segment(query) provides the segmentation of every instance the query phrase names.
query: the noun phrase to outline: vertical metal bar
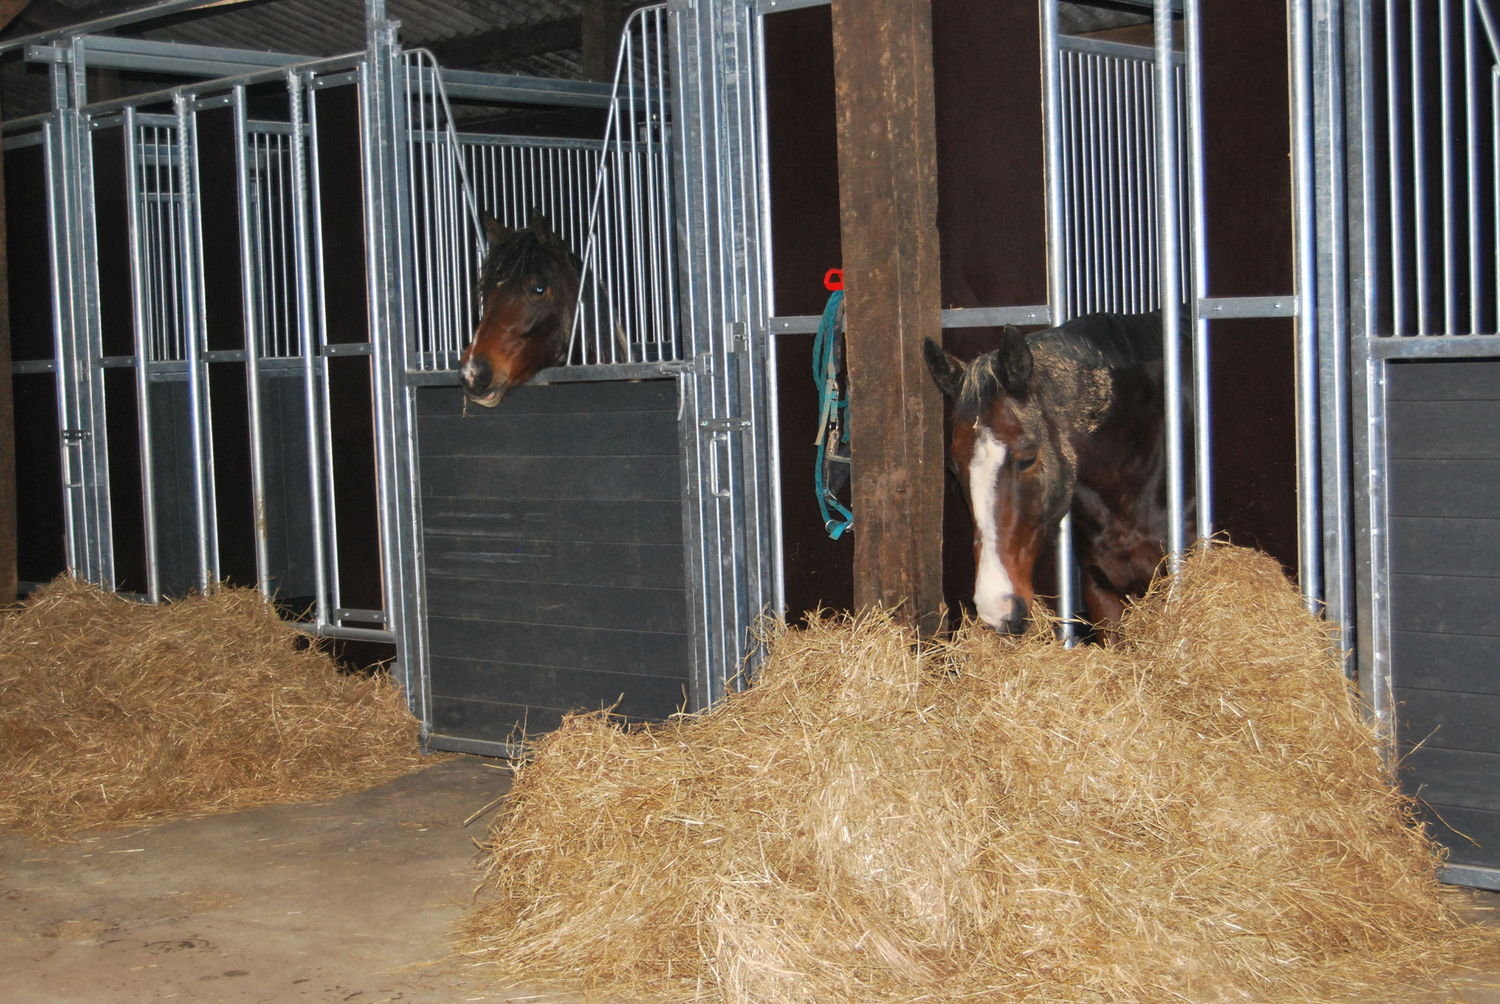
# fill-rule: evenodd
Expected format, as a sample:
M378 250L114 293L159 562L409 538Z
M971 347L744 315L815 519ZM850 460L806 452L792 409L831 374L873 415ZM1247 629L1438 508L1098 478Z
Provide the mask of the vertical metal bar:
M1423 4L1412 3L1410 17L1411 73L1409 103L1412 142L1411 147L1412 156L1414 247L1416 263L1415 279L1417 312L1417 334L1422 335L1431 334L1429 241L1427 208L1428 196L1426 158L1426 116L1419 15Z
M1476 86L1475 31L1473 2L1464 0L1462 23L1463 51L1463 92L1465 116L1464 130L1466 151L1465 188L1467 207L1466 245L1467 249L1469 310L1466 332L1476 334L1485 330L1485 293L1481 263L1481 207L1480 203L1481 171L1479 98Z
M413 313L409 278L410 216L400 209L411 204L405 161L399 150L407 128L406 103L396 96L395 27L387 20L384 0L366 0L366 55L359 72L361 107L360 126L367 256L373 353L373 394L376 423L376 460L387 625L397 640L396 680L404 687L411 709L421 722L424 740L432 725L425 614L426 601L420 546L421 513L416 487L412 389L405 377Z
M1399 100L1401 62L1398 57L1395 0L1385 0L1385 60L1384 75L1386 82L1385 105L1388 137L1387 144L1388 155L1387 170L1389 190L1389 240L1388 253L1390 264L1390 335L1410 334L1413 329L1407 326L1408 311L1407 294L1409 279L1405 269L1406 251L1408 240L1404 223L1405 173L1405 153L1409 148L1405 141ZM1371 315L1370 323L1377 323L1378 315ZM1369 87L1371 78L1367 74L1364 86Z
M1185 109L1187 151L1185 170L1187 176L1190 292L1188 299L1192 336L1195 473L1196 535L1205 540L1214 534L1211 372L1211 348L1208 321L1200 316L1198 305L1207 295L1208 262L1203 121L1201 20L1197 0L1184 6L1184 31L1186 96Z
M1359 687L1374 720L1390 740L1391 702L1389 602L1386 515L1386 460L1384 434L1384 365L1371 353L1381 304L1395 302L1403 279L1396 263L1394 242L1385 250L1392 255L1391 291L1382 290L1377 229L1382 197L1391 200L1390 219L1397 219L1399 143L1395 127L1398 89L1390 71L1396 65L1394 6L1386 0L1383 37L1376 39L1370 0L1352 0L1344 5L1347 65L1352 78L1343 89L1348 135L1348 239L1350 251L1350 385L1352 421L1354 575L1358 615L1354 618ZM1378 83L1382 76L1386 82L1384 94L1387 147L1388 188L1382 192L1376 184L1376 163L1381 154L1374 123L1380 113ZM1394 314L1393 333L1401 333L1401 313ZM1385 52L1384 64L1377 72L1376 61L1382 48Z
M1455 196L1453 190L1454 172L1453 155L1458 125L1452 103L1454 95L1452 48L1452 21L1451 0L1439 0L1439 136L1441 178L1438 186L1441 198L1442 231L1440 276L1443 293L1441 331L1449 334L1458 330L1458 289L1457 275L1458 230L1454 210Z
M274 325L274 297L262 310L254 291L258 274L273 273L273 269L256 266L256 262L265 260L274 237L271 227L261 230L258 242L252 228L250 195L259 161L252 165L255 151L251 138L244 86L236 86L231 93L234 122L237 208L242 295L242 307L250 450L250 479L257 586L264 596L270 597L274 592L270 565L265 466L266 439L263 426L262 375L263 328ZM272 158L268 147L260 188L265 203L270 203L270 188L273 182L269 168ZM267 274L266 279L274 282L274 276Z
M766 413L770 428L768 463L770 566L766 574L768 584L762 595L762 603L770 603L769 613L785 612L784 536L780 447L780 414L776 339L767 330L764 335L766 354L764 362L767 388ZM774 276L771 234L771 188L768 156L759 156L758 192L760 211L758 225L765 238L757 242L761 252L761 274L768 278ZM763 86L756 89L756 119L760 137L770 136L766 90ZM766 81L766 51L764 21L756 35L755 58L757 80ZM768 280L761 287L760 320L774 316L774 284ZM666 133L663 127L660 169L663 174L663 191L667 189L670 166L667 160ZM657 92L664 101L667 92L667 82L658 63ZM661 11L655 13L655 37L662 39ZM660 110L662 126L666 123L666 108ZM673 242L669 236L665 241L669 254ZM663 277L670 283L670 271ZM665 285L664 293L670 292L670 285ZM664 202L663 213L671 205ZM670 228L664 226L664 231L670 235ZM667 331L675 331L675 324Z
M160 602L162 594L160 576L160 543L157 524L155 458L150 385L151 359L149 301L143 235L139 130L134 106L122 109L122 136L127 195L126 204L131 290L131 315L134 350L136 358L134 371L142 498L142 514L146 567L146 597L152 603Z
M312 553L314 573L314 622L320 630L331 623L328 602L327 542L324 521L325 497L322 477L324 441L319 407L322 361L320 356L314 317L312 280L315 269L313 250L310 245L309 178L307 151L313 142L311 130L304 118L304 101L308 100L309 91L301 75L289 71L287 81L291 123L290 146L290 179L293 268L295 288L297 347L301 354L303 381Z
M1041 7L1041 32L1043 83L1046 229L1050 323L1056 327L1072 317L1069 296L1072 280L1065 237L1065 204L1062 117L1061 49L1056 0L1043 0ZM1061 520L1056 540L1058 592L1058 610L1065 642L1072 645L1076 638L1075 619L1078 609L1071 513ZM1078 88L1081 104L1084 87Z
M1351 223L1345 198L1349 172L1344 153L1347 141L1344 106L1346 101L1345 48L1341 10L1332 0L1311 0L1306 25L1309 62L1307 75L1293 79L1294 107L1307 109L1308 149L1304 151L1312 161L1307 167L1315 218L1297 221L1299 228L1312 227L1316 256L1311 280L1315 283L1315 374L1309 374L1318 407L1318 440L1312 444L1319 469L1321 583L1321 591L1307 600L1314 609L1320 599L1326 617L1340 627L1344 639L1354 638L1353 586L1354 564L1350 402L1350 303L1349 238Z
M1172 0L1154 0L1154 7L1156 111L1158 237L1163 343L1167 456L1169 565L1174 573L1178 570L1185 545L1183 438L1180 389L1182 385L1180 332L1181 274L1177 141L1176 130L1178 119L1173 55ZM1184 0L1185 7L1195 0Z
M196 170L195 118L188 96L180 92L173 98L177 124L177 196L182 201L178 219L177 260L180 264L181 317L190 404L195 513L199 547L198 588L207 589L220 579L217 518L215 509L216 487L207 362L202 357L205 320L202 310L201 241Z
M315 330L312 334L316 352L323 353L328 347L327 273L323 235L321 168L318 138L317 88L309 87L307 91L308 125L308 157L310 188L313 285L316 298ZM339 536L337 490L331 449L321 450L321 480L325 508L317 516L322 522L324 581L320 596L328 611L327 621L342 624L335 612L343 608L339 555ZM323 442L333 444L331 380L328 363L320 359L319 367L321 403L320 418Z
M1296 287L1299 301L1296 329L1296 391L1299 566L1298 577L1304 599L1314 610L1322 593L1321 503L1319 496L1319 419L1316 375L1318 371L1317 339L1320 290L1317 283L1317 236L1314 194L1313 105L1311 91L1312 58L1309 0L1292 0L1289 9L1290 50L1292 59L1293 205Z

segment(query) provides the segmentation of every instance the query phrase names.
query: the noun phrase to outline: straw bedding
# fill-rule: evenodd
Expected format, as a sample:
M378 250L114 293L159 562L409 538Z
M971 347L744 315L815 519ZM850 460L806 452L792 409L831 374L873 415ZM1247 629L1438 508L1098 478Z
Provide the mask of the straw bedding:
M1433 876L1441 855L1415 824L1341 673L1328 626L1308 613L1272 559L1222 545L1190 557L1178 582L1163 581L1126 615L1120 647L1064 649L1043 630L1012 640L979 628L924 648L882 612L775 630L756 684L702 715L630 731L597 714L576 716L538 743L488 841L481 901L461 932L461 951L500 982L555 986L594 995L732 1001L1349 999L1475 952L1480 937L1454 915Z
M371 677L341 675L328 654L311 645L254 590L227 587L159 607L136 603L62 577L31 595L24 606L0 616L0 823L44 839L66 839L87 828L211 814L262 804L320 799L378 783L420 767L416 723L398 689L382 673Z

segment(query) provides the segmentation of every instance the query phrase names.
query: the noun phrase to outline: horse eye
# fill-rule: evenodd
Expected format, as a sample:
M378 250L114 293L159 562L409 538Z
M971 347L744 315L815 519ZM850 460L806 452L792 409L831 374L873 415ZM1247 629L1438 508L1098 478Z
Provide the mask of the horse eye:
M539 283L535 283L530 288L530 294L534 297L539 298L545 295L549 289L547 285Z
M1025 472L1034 467L1037 461L1037 455L1035 451L1029 451L1016 454L1014 461L1014 467L1017 472Z

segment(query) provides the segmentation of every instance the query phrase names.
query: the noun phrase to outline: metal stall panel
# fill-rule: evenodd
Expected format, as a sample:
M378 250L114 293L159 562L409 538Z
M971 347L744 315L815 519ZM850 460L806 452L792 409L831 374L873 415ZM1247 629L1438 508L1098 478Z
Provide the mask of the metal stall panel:
M764 478L742 471L752 420L740 416L741 389L756 377L742 373L745 319L732 334L716 319L693 338L679 324L680 243L707 232L701 185L695 224L679 230L681 177L706 169L678 147L680 106L669 103L669 84L684 72L667 32L684 13L657 6L638 11L627 24L614 86L576 85L570 95L547 91L546 102L609 108L604 141L477 135L456 130L445 92L457 81L465 95L539 101L516 91L517 81L452 75L409 53L396 61L398 86L406 95L397 129L408 138L391 168L407 217L389 239L413 267L402 275L404 339L397 353L413 428L409 458L416 535L403 565L416 575L402 616L419 627L412 649L430 746L510 755L522 735L548 730L569 710L609 708L631 718L662 718L682 708L703 708L722 692L749 649L749 628L769 602L745 581L765 573L744 559L743 510L766 506ZM523 225L533 207L548 213L553 228L582 251L583 291L569 361L508 395L500 409L465 415L451 372L477 318L469 286L480 257L478 210ZM725 281L697 266L693 288ZM736 184L754 183L754 164Z
M688 704L689 646L682 532L677 387L673 380L572 383L518 388L499 409L463 411L457 392L447 387L426 388L417 395L418 453L421 459L422 548L428 619L431 747L503 755L515 754L521 738L556 728L565 712L607 709L630 719L661 720Z
M284 70L296 57L254 52L228 64L249 73L91 105L82 84L90 57L126 69L199 76L203 67L193 48L138 40L120 52L98 37L83 35L26 50L28 58L52 65L58 109L40 121L47 166L55 360L23 360L20 374L26 387L43 371L53 374L62 448L65 511L84 515L64 521L70 571L153 601L226 580L256 586L305 617L309 631L388 641L379 590L355 589L365 608L346 606L340 594L335 478L362 449L336 436L329 404L361 379L333 381L330 356L362 356L365 412L370 402L369 339L362 296L353 326L337 290L358 286L323 269L323 217L355 227L326 242L363 259L360 192L345 185L323 193L317 162L331 148L320 136L315 89L352 96L359 56L312 60ZM357 148L357 103L327 98L325 118L339 152ZM352 570L362 583L379 578L380 551L358 534L365 565ZM87 457L103 479L68 473ZM373 477L366 475L361 486L374 512ZM363 451L369 454L373 425L365 420ZM355 327L361 343L338 344Z
M692 626L694 703L703 707L737 684L736 674L754 648L752 632L760 617L782 611L777 440L767 285L768 237L761 73L761 14L742 0L669 3L673 45L673 124L678 143L675 183L679 212L678 232L684 352L693 367L684 377L683 445L684 513L691 591L701 598Z
M1495 16L1489 3L1455 0L1435 4L1393 0L1347 5L1341 22L1350 77L1346 112L1352 380L1355 556L1361 684L1380 721L1390 728L1403 784L1421 800L1431 833L1451 851L1445 880L1500 889L1500 683L1500 619L1497 615L1500 520L1500 338L1495 333L1500 295L1500 90Z

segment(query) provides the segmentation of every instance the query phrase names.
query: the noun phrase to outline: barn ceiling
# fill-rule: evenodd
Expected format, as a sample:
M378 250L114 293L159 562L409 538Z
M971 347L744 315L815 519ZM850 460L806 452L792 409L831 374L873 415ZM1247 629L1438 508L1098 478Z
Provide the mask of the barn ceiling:
M594 21L614 19L643 4L642 0L387 0L388 16L400 21L403 44L431 48L445 66L568 79L601 78L614 59L585 51L585 13ZM119 34L158 40L323 56L352 52L363 47L364 0L222 0L214 6L118 30ZM23 37L150 5L146 0L0 0L0 17L19 8L19 12L0 34L0 39ZM0 68L0 112L9 119L47 109L49 101L46 72L11 55ZM1092 3L1061 4L1063 30L1077 32L1097 31L1148 20L1130 0L1098 0Z

